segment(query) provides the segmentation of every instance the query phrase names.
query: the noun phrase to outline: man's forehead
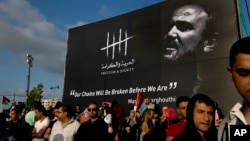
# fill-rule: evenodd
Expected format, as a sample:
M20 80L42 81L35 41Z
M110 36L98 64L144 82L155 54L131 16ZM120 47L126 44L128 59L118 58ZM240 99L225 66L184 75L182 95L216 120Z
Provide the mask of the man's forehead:
M196 5L188 5L184 6L178 9L177 10L174 14L174 16L179 17L185 17L194 16L200 14L201 12L205 12L202 8Z
M94 104L91 104L87 107L93 108L94 106L94 108L98 106Z
M199 100L195 102L195 107L200 107L198 108L203 107L213 107L213 105L209 105L202 101L199 101Z
M178 104L180 106L187 106L188 102L189 101L183 101Z

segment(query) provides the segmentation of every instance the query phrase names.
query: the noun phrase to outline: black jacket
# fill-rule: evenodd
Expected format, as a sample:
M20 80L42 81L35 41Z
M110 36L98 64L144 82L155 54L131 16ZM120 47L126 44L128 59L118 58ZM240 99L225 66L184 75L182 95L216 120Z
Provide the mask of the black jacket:
M88 121L84 123L82 123L78 129L77 133L75 134L74 139L73 141L104 141L108 141L108 126L104 121L102 118L98 118L95 122L91 123L91 120Z
M184 129L184 131L175 137L172 141L202 141L202 136L197 132L199 131L185 131ZM208 141L217 141L217 133L216 131L212 133L205 134L205 140Z

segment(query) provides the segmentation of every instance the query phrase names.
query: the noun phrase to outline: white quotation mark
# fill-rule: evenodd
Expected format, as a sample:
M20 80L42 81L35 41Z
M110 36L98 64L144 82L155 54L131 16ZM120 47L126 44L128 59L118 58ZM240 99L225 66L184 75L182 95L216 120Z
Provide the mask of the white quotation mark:
M168 85L170 85L169 88L170 89L175 89L177 86L177 82L172 82Z

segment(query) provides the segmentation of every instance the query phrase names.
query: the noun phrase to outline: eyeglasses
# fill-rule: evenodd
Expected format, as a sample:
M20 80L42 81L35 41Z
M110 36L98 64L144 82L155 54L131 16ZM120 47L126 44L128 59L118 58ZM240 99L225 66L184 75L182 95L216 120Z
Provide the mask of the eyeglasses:
M98 111L98 108L89 108L87 109L89 112L94 111Z

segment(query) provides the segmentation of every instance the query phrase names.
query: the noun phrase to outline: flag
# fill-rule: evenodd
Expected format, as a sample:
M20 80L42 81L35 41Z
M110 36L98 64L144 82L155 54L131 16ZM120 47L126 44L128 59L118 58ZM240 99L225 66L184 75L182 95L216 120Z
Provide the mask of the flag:
M139 91L137 94L136 103L135 104L136 110L137 108L140 113L142 118L144 118L145 115L147 111L147 107L145 103L144 99L141 93Z
M5 104L6 105L10 103L10 101L7 97L3 96L2 99L2 104Z
M141 93L139 92L138 91L136 101L135 106L137 110L142 103L144 99L143 98Z

